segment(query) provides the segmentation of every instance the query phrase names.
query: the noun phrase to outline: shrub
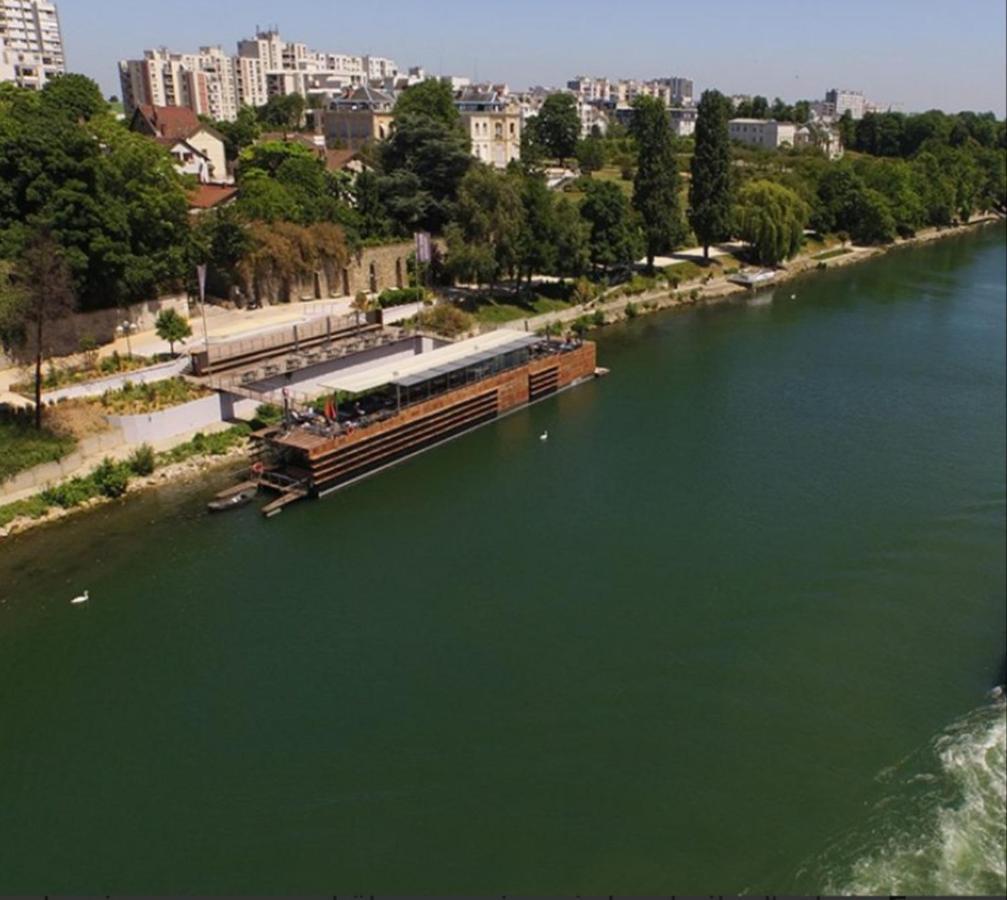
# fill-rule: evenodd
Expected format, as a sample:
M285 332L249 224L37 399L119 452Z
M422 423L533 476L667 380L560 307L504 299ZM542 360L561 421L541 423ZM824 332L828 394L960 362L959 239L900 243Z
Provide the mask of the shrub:
M84 478L76 477L67 482L48 489L41 494L42 498L49 506L58 506L64 509L69 509L80 505L97 496L100 492L93 475Z
M591 318L591 324L598 327L606 325L605 313L600 310L596 310Z
M0 527L4 527L16 518L25 517L36 519L41 518L49 509L51 504L46 501L42 494L41 494L0 507Z
M106 457L92 472L90 477L101 494L110 498L116 498L122 496L127 490L130 478L130 469L127 463L117 463Z
M698 300L700 293L698 289L694 288L689 293L690 299L694 301Z
M634 303L631 302L626 304L625 310L625 314L628 319L632 319L636 318L639 314L639 310Z
M441 304L420 313L416 318L418 324L439 334L449 337L456 337L470 330L474 323L473 317L453 305L447 304Z
M149 475L154 471L156 462L155 454L153 448L148 444L145 443L135 449L129 458L128 463L129 469L138 476L145 476Z
M257 427L270 427L279 424L283 419L283 409L277 404L266 403L258 406L256 410L255 419L253 424Z
M382 291L378 298L378 304L382 309L412 303L423 301L425 298L425 290L421 287L409 287L411 288L389 289Z

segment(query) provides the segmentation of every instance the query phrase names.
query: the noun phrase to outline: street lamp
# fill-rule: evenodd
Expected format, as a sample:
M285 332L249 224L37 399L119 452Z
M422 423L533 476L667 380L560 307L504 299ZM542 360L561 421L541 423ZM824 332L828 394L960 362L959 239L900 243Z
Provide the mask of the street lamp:
M132 354L130 337L132 333L138 330L136 325L127 320L125 320L115 328L116 334L120 336L125 335L127 346L127 350L128 358L132 359Z

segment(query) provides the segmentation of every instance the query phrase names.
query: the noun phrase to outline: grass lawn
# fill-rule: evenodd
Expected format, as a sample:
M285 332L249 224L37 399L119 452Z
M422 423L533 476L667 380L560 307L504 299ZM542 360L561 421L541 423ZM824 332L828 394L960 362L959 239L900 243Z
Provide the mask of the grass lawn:
M541 314L568 309L571 305L565 301L551 299L539 296L530 302L521 304L515 303L501 302L490 298L486 298L475 303L465 305L466 310L476 317L478 322L486 324L500 324L516 320L534 317Z
M5 480L20 472L40 464L56 461L73 451L77 441L68 437L59 437L45 429L37 431L29 421L0 415L0 444L3 448L3 452L0 456L0 481Z
M840 247L815 255L812 259L822 261L845 255L852 252L851 248Z

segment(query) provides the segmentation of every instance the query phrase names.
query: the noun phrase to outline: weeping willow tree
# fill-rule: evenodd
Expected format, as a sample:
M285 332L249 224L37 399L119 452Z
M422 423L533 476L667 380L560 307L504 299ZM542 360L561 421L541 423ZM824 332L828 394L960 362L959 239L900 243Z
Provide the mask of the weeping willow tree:
M804 229L810 211L797 194L789 189L765 180L757 180L746 183L739 193L734 213L736 234L752 246L755 261L761 264L774 266L797 253L801 245Z
M246 293L259 299L276 298L289 302L296 290L307 280L322 271L331 285L350 257L343 230L336 224L325 222L304 226L289 222L264 223L254 221L247 229L248 249L237 265L238 276Z

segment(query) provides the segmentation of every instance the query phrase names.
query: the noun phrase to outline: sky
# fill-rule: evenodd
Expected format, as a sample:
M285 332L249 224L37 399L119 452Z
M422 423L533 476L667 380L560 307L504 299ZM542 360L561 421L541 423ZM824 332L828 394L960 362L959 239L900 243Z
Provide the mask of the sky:
M861 90L872 100L912 112L931 108L992 110L1001 118L1007 113L1007 6L1004 0L778 0L506 0L490 4L458 0L382 0L378 2L328 0L58 0L69 70L93 76L107 94L119 94L116 60L142 56L142 50L163 45L180 52L218 44L233 53L239 38L251 37L257 27L278 26L285 39L307 43L311 49L393 57L402 69L421 64L428 72L508 83L513 90L535 85L560 86L578 74L634 78L678 75L693 78L697 92L714 86L725 93L761 94L788 100L821 98L829 87Z

